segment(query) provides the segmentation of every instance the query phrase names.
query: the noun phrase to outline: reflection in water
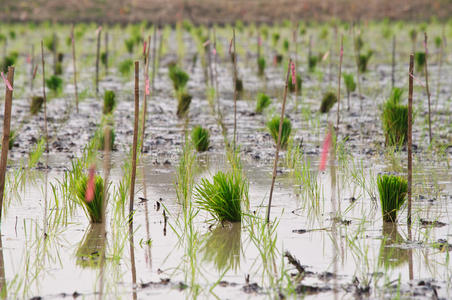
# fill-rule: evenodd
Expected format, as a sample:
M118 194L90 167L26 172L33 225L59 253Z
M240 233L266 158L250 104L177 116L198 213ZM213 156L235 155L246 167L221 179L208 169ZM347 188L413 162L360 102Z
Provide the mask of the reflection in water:
M133 287L132 285L133 295L133 300L137 299L136 284L136 273L135 256L134 247L133 228L133 219L131 219L129 225L129 241L130 251L131 269L132 281Z
M234 223L225 223L216 227L212 232L206 234L206 238L203 250L204 254L203 260L213 263L218 271L221 272L227 269L237 271L240 265L241 243L241 222L236 222Z
M404 264L409 260L409 249L402 249L397 246L405 242L402 236L398 232L396 223L383 222L383 238L381 242L379 253L379 265L384 267L385 269L390 268L395 268Z
M2 237L0 233L0 297L5 300L7 293L6 287L7 289L5 275L4 261L3 254Z
M84 268L88 267L93 268L98 268L101 264L101 255L104 254L106 241L103 227L103 223L91 223L88 230L85 234L76 253L77 259L77 265Z

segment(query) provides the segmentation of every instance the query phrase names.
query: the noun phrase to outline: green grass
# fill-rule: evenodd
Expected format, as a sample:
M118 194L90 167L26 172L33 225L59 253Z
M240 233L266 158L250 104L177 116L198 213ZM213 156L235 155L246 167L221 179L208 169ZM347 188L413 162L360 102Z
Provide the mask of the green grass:
M322 99L320 108L320 112L323 113L328 113L337 101L337 96L334 92L330 91L330 92L325 93Z
M63 81L59 76L53 75L50 78L46 79L46 85L50 90L56 94L59 94L62 90L63 85Z
M116 106L116 96L114 91L108 90L106 92L105 90L103 105L103 114L111 114Z
M261 114L263 111L265 109L270 105L272 101L271 101L270 97L263 93L259 93L257 96L256 109L256 113Z
M32 99L30 107L30 112L32 115L36 115L41 109L44 102L44 98L41 96L33 96Z
M192 141L195 147L198 152L203 152L208 150L209 144L209 130L205 129L198 125L194 127L191 133L191 135Z
M408 124L408 106L400 104L400 100L403 92L403 90L398 88L394 88L389 99L384 103L383 107L382 118L383 128L385 135L385 140L386 146L398 146L403 145L407 142Z
M199 184L195 188L195 195L196 203L203 209L207 211L217 220L221 222L225 221L236 222L240 222L242 214L242 203L248 199L248 183L246 179L242 177L241 172L234 172L224 173L220 171L214 175L212 181L203 178Z
M405 197L407 192L407 180L400 176L390 175L385 174L377 176L377 184L381 203L383 220L386 222L396 222L397 214L398 211L405 201Z
M258 64L258 74L259 76L263 76L265 72L266 65L266 61L264 57L259 57L257 62Z
M281 148L286 150L292 127L291 122L287 117L285 117L282 124L281 143ZM280 116L275 116L267 123L267 127L274 140L276 145L278 139L279 128L280 120Z
M82 175L82 176L77 183L76 188L76 195L77 201L82 207L86 215L92 223L102 223L102 211L103 199L104 185L102 177L95 175L95 184L94 197L91 202L87 202L85 196L87 187L88 177L87 175Z

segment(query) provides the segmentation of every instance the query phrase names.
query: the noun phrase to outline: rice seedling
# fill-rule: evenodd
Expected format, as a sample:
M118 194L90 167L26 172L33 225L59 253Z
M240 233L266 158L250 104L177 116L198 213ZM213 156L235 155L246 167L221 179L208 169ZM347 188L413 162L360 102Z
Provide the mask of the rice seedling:
M370 50L365 54L359 54L358 59L358 67L361 73L363 73L367 72L368 63L373 54L373 52L374 51Z
M278 32L274 32L272 35L272 40L273 46L275 49L277 45L280 38L280 34Z
M426 61L426 56L425 52L424 52L419 51L415 53L415 57L416 71L419 72L423 72Z
M106 226L103 224L94 224L89 224L89 228L85 234L77 250L76 254L77 260L76 264L84 268L97 268L101 266L101 254L105 251L106 239L103 235L104 230L103 226Z
M236 90L239 95L241 95L242 94L244 89L243 84L243 83L242 79L238 78L236 78Z
M94 139L96 140L98 145L97 148L99 150L104 150L105 148L105 130L101 127L99 127L99 128L96 132ZM108 127L110 131L110 150L112 150L114 149L115 139L115 129L109 126Z
M135 44L135 40L133 38L129 38L124 41L124 44L128 53L131 54L133 53L134 48Z
M350 108L350 94L356 90L356 84L354 80L353 74L349 73L344 73L343 76L346 88L347 94L347 109L349 112Z
M46 84L46 85L54 94L58 94L62 92L63 84L63 80L59 77L55 75L52 75L51 77L45 80Z
M265 74L266 62L265 58L263 57L259 57L257 63L258 61L258 74L259 76L263 76Z
M279 65L281 64L283 59L283 55L277 53L277 54L274 55L274 63L275 65Z
M198 125L193 128L191 134L192 141L194 145L196 150L199 152L203 152L208 150L209 144L209 131L206 129Z
M317 62L318 64L319 58L316 56L309 56L308 59L308 68L309 72L314 72L316 68Z
M107 90L104 94L103 107L103 114L108 114L112 113L116 106L116 97L115 92L111 90Z
M217 220L221 222L227 221L232 222L240 222L242 215L242 207L243 203L248 201L248 182L240 172L232 172L224 173L220 171L213 176L212 181L210 181L205 178L201 179L200 183L195 188L195 192L194 196L198 205L203 209L207 211Z
M289 139L291 132L292 127L291 122L287 117L285 117L282 124L281 143L281 148L286 150ZM275 116L267 123L267 127L275 142L276 144L278 140L279 125L280 123L280 118L279 116Z
M270 105L272 101L271 102L270 97L263 93L259 93L257 96L256 109L255 108L256 113L261 114L263 111L265 109Z
M408 183L406 179L400 176L384 174L382 175L378 175L377 180L377 184L380 197L381 206L382 210L382 214L384 222L396 222L397 213L404 203L407 192Z
M76 187L76 200L78 204L82 207L86 215L89 219L91 223L102 223L102 211L103 199L104 185L102 177L98 175L95 175L95 170L90 168L90 172L89 176L83 174L78 180ZM93 185L89 188L88 187L89 185Z
M326 93L323 95L320 108L320 112L323 113L328 113L337 101L337 97L336 93L330 91Z
M400 104L400 100L403 93L403 90L399 88L394 88L389 99L384 103L383 108L382 117L383 129L385 133L385 144L388 146L400 146L405 144L407 140L408 122L408 109L407 105Z
M187 113L192 99L192 96L189 94L185 92L183 92L178 95L178 97L177 116L180 118L184 117Z
M169 76L173 84L174 90L178 93L185 89L187 83L189 79L189 75L175 64L171 64L169 67Z
M30 112L32 115L36 115L39 111L41 111L44 101L44 98L41 96L33 96L32 99L30 107Z
M297 92L300 93L301 91L302 79L299 73L298 75L297 73L296 78L296 84L297 89L296 88L295 90L295 86L292 82L292 74L290 74L290 76L288 84L289 91L293 93L294 92L297 90Z
M18 57L18 53L16 52L11 52L9 55L5 56L4 57L2 62L0 66L0 68L5 74L8 70L9 65L10 66L14 66L16 64Z
M131 59L127 59L123 61L119 64L119 70L122 75L122 76L127 77L130 73L132 69L133 64L133 60Z

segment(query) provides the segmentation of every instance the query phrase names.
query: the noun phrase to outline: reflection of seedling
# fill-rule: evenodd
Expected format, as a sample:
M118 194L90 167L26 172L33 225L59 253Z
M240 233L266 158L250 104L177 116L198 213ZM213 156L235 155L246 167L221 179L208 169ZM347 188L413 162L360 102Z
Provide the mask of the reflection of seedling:
M119 64L119 70L121 74L125 77L129 75L130 74L133 63L133 61L131 59L127 59L123 61Z
M88 181L88 176L82 174L82 176L77 183L76 188L76 193L77 201L82 207L85 213L92 223L102 223L102 215L103 195L104 185L102 177L95 175L94 182L94 193L93 197L91 201L87 201L86 197Z
M46 79L46 86L52 91L56 94L60 93L62 90L62 88L63 80L59 77L55 75L52 75L50 78Z
M207 150L209 146L209 130L205 129L200 126L195 126L192 131L191 135L193 144L198 152L202 152L207 151Z
M44 98L41 96L33 96L32 99L30 107L30 113L33 115L37 114L41 109L44 102Z
M239 268L240 263L241 241L241 223L227 223L217 227L210 232L206 234L206 240L203 248L204 256L204 260L213 263L216 269L220 272L222 272L228 269L235 271Z
M287 145L291 132L291 121L286 117L285 117L282 124L281 140L281 144L280 144L282 149L286 149ZM279 127L280 121L280 116L275 116L267 123L267 127L275 142L276 144L278 140Z
M367 70L368 63L370 59L373 54L373 52L374 51L370 50L366 53L368 54L359 54L358 61L358 65L360 72L365 73Z
M103 236L103 224L91 224L88 230L85 234L81 243L76 253L77 259L77 265L83 267L90 267L95 268L100 266L101 256L105 249L105 236Z
M297 93L300 93L301 91L302 80L300 75L298 73L296 76ZM289 91L293 93L294 91L295 93L295 86L292 82L292 74L288 75L290 76L288 84Z
M330 91L325 94L324 95L321 102L320 111L322 113L328 113L337 101L337 95L333 92Z
M407 181L405 178L398 176L385 174L383 175L378 175L377 180L377 184L381 202L382 209L382 213L384 222L396 222L397 212L404 203L407 190Z
M248 200L248 181L238 172L224 173L220 171L213 177L212 182L204 178L202 179L200 183L195 189L195 197L197 200L197 204L203 209L211 213L214 218L220 221L241 222L241 210L242 202Z
M426 60L426 56L425 52L416 52L415 54L416 70L421 73L425 65Z
M264 57L259 57L258 60L258 74L259 76L263 76L264 74L266 65L266 61Z
M270 97L263 93L259 93L257 97L256 109L256 113L261 114L265 108L267 108L271 103Z
M348 106L347 110L350 110L350 94L356 90L356 84L354 80L353 74L349 73L344 73L343 76L346 88L347 94L347 100Z
M181 92L183 93L178 94L178 98L177 115L180 118L184 117L188 111L192 98L193 97L189 94L185 92Z
M407 140L408 124L408 106L400 104L400 100L403 90L399 88L394 88L389 99L384 103L382 117L383 127L385 134L385 142L387 146L396 146L405 144Z
M403 249L396 246L404 243L404 239L398 232L396 223L390 223L384 222L383 225L383 231L382 229L383 237L380 247L378 260L378 264L382 266L386 269L390 267L394 268L399 266L405 263L409 260L409 249Z
M116 105L115 92L110 90L106 90L108 91L105 91L103 105L103 114L107 114L111 113L114 109Z

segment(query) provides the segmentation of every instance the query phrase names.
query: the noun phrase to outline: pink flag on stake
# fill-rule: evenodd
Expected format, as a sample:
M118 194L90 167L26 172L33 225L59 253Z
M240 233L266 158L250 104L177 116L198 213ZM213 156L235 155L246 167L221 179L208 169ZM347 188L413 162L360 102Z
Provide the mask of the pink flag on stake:
M5 84L10 91L13 91L13 89L11 85L7 79L5 77L3 72L1 72L1 77L2 77Z
M213 48L212 51L213 55L215 56L217 53L216 48Z
M320 171L324 171L326 167L326 163L328 158L329 149L331 145L331 133L329 130L325 138L322 149L320 165L319 164L319 169Z
M340 58L344 57L343 56L343 45L341 45L340 54Z
M292 85L294 85L295 87L296 81L295 65L294 62L291 62L291 66L292 78Z
M27 60L27 63L31 63L31 56L29 53L27 56L26 62Z
M258 36L258 45L261 46L262 45L262 41L260 36Z
M94 184L95 178L95 166L94 164L90 167L89 171L87 185L85 194L85 198L86 202L90 202L94 199L94 195L95 183Z
M149 95L150 93L150 88L149 90L150 84L149 79L147 76L145 83L145 91L146 95Z

